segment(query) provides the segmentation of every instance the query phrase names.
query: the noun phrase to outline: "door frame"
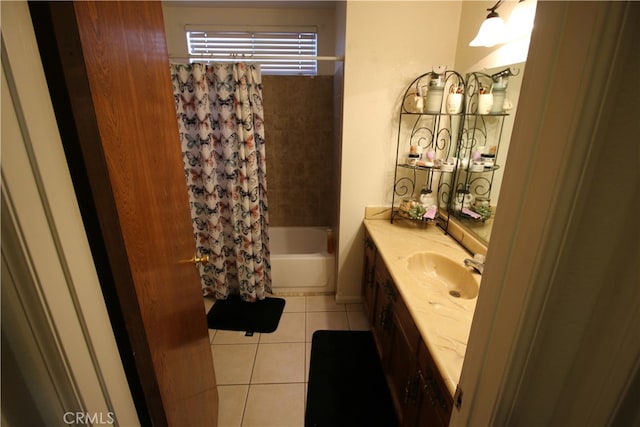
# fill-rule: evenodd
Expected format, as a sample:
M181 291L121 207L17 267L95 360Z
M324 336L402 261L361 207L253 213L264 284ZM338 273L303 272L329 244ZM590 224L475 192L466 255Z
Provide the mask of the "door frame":
M630 218L637 217L638 190L637 133L632 126L640 97L638 85L621 86L627 77L638 72L638 27L640 7L635 2L538 2L536 20L532 38L502 191L479 296L460 381L462 406L453 411L451 425L606 425L629 417L638 421L639 409L633 401L633 383L638 388L640 341L636 334L640 316L638 307L637 264L637 223Z
M35 378L31 372L40 372L38 356L31 351L20 360L27 385L46 395L36 400L49 402L38 408L42 418L53 424L62 424L79 412L87 417L97 416L106 421L113 415L116 425L139 425L139 421L122 364L94 265L55 118L32 24L27 3L22 2L2 2L2 66L7 90L2 91L3 109L2 174L3 212L3 223L16 239L3 240L3 264L15 283L20 304L15 306L16 312L24 310L34 345L39 348L42 366L47 366L53 390L48 393L38 385L47 378ZM13 323L2 324L3 334L21 326Z
M193 423L216 425L218 398L205 315L200 292L188 292L183 283L199 283L196 269L183 262L194 252L187 198L184 188L179 146L170 145L177 132L169 80L163 65L168 63L166 45L157 37L160 26L164 29L160 2L35 2L30 4L61 134L96 266L116 335L120 340L120 351L142 423L157 425ZM141 145L146 139L159 143ZM144 126L154 121L156 126ZM145 55L139 55L144 46Z

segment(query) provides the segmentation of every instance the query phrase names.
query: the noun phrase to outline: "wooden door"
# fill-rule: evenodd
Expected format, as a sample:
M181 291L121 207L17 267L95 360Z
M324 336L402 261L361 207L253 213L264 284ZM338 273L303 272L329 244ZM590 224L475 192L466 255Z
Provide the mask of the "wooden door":
M64 123L64 103L58 100L66 97L73 129L62 131L69 161L83 163L89 185L87 197L94 204L99 230L103 239L109 269L124 319L128 340L135 355L135 372L144 396L144 404L153 425L191 426L216 426L218 399L206 320L198 275L193 263L180 263L194 255L194 244L172 93L161 2L52 2L47 5L50 15L54 44L60 63L60 76L47 75L54 99L60 126ZM73 141L74 137L81 155L74 159ZM76 181L77 189L83 184Z

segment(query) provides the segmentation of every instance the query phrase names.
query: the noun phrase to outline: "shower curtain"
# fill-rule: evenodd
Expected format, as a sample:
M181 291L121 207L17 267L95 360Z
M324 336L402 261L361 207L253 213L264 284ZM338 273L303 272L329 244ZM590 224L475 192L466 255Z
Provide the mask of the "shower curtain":
M267 293L271 293L271 274L268 229L265 150L263 119L261 75L259 65L239 63L235 64L226 63L208 64L171 64L171 75L196 246L197 256L209 256L209 263L199 265L203 294L224 300L231 294L239 294L244 301L252 302L264 299Z

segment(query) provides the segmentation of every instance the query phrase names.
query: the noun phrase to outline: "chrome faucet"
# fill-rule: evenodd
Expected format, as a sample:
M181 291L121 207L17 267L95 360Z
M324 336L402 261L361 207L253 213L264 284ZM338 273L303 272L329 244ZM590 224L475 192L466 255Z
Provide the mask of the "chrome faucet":
M465 259L464 262L465 266L469 267L473 267L479 274L483 273L485 258L484 256L480 254L476 254L473 259Z

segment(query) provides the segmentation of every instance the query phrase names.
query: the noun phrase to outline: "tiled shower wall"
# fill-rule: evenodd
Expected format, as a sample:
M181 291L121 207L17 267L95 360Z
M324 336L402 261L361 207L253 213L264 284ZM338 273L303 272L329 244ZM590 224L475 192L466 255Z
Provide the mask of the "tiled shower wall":
M331 226L336 221L338 169L336 162L336 135L333 128L335 121L333 106L334 101L333 76L262 76L264 105L267 175L267 192L270 226Z

